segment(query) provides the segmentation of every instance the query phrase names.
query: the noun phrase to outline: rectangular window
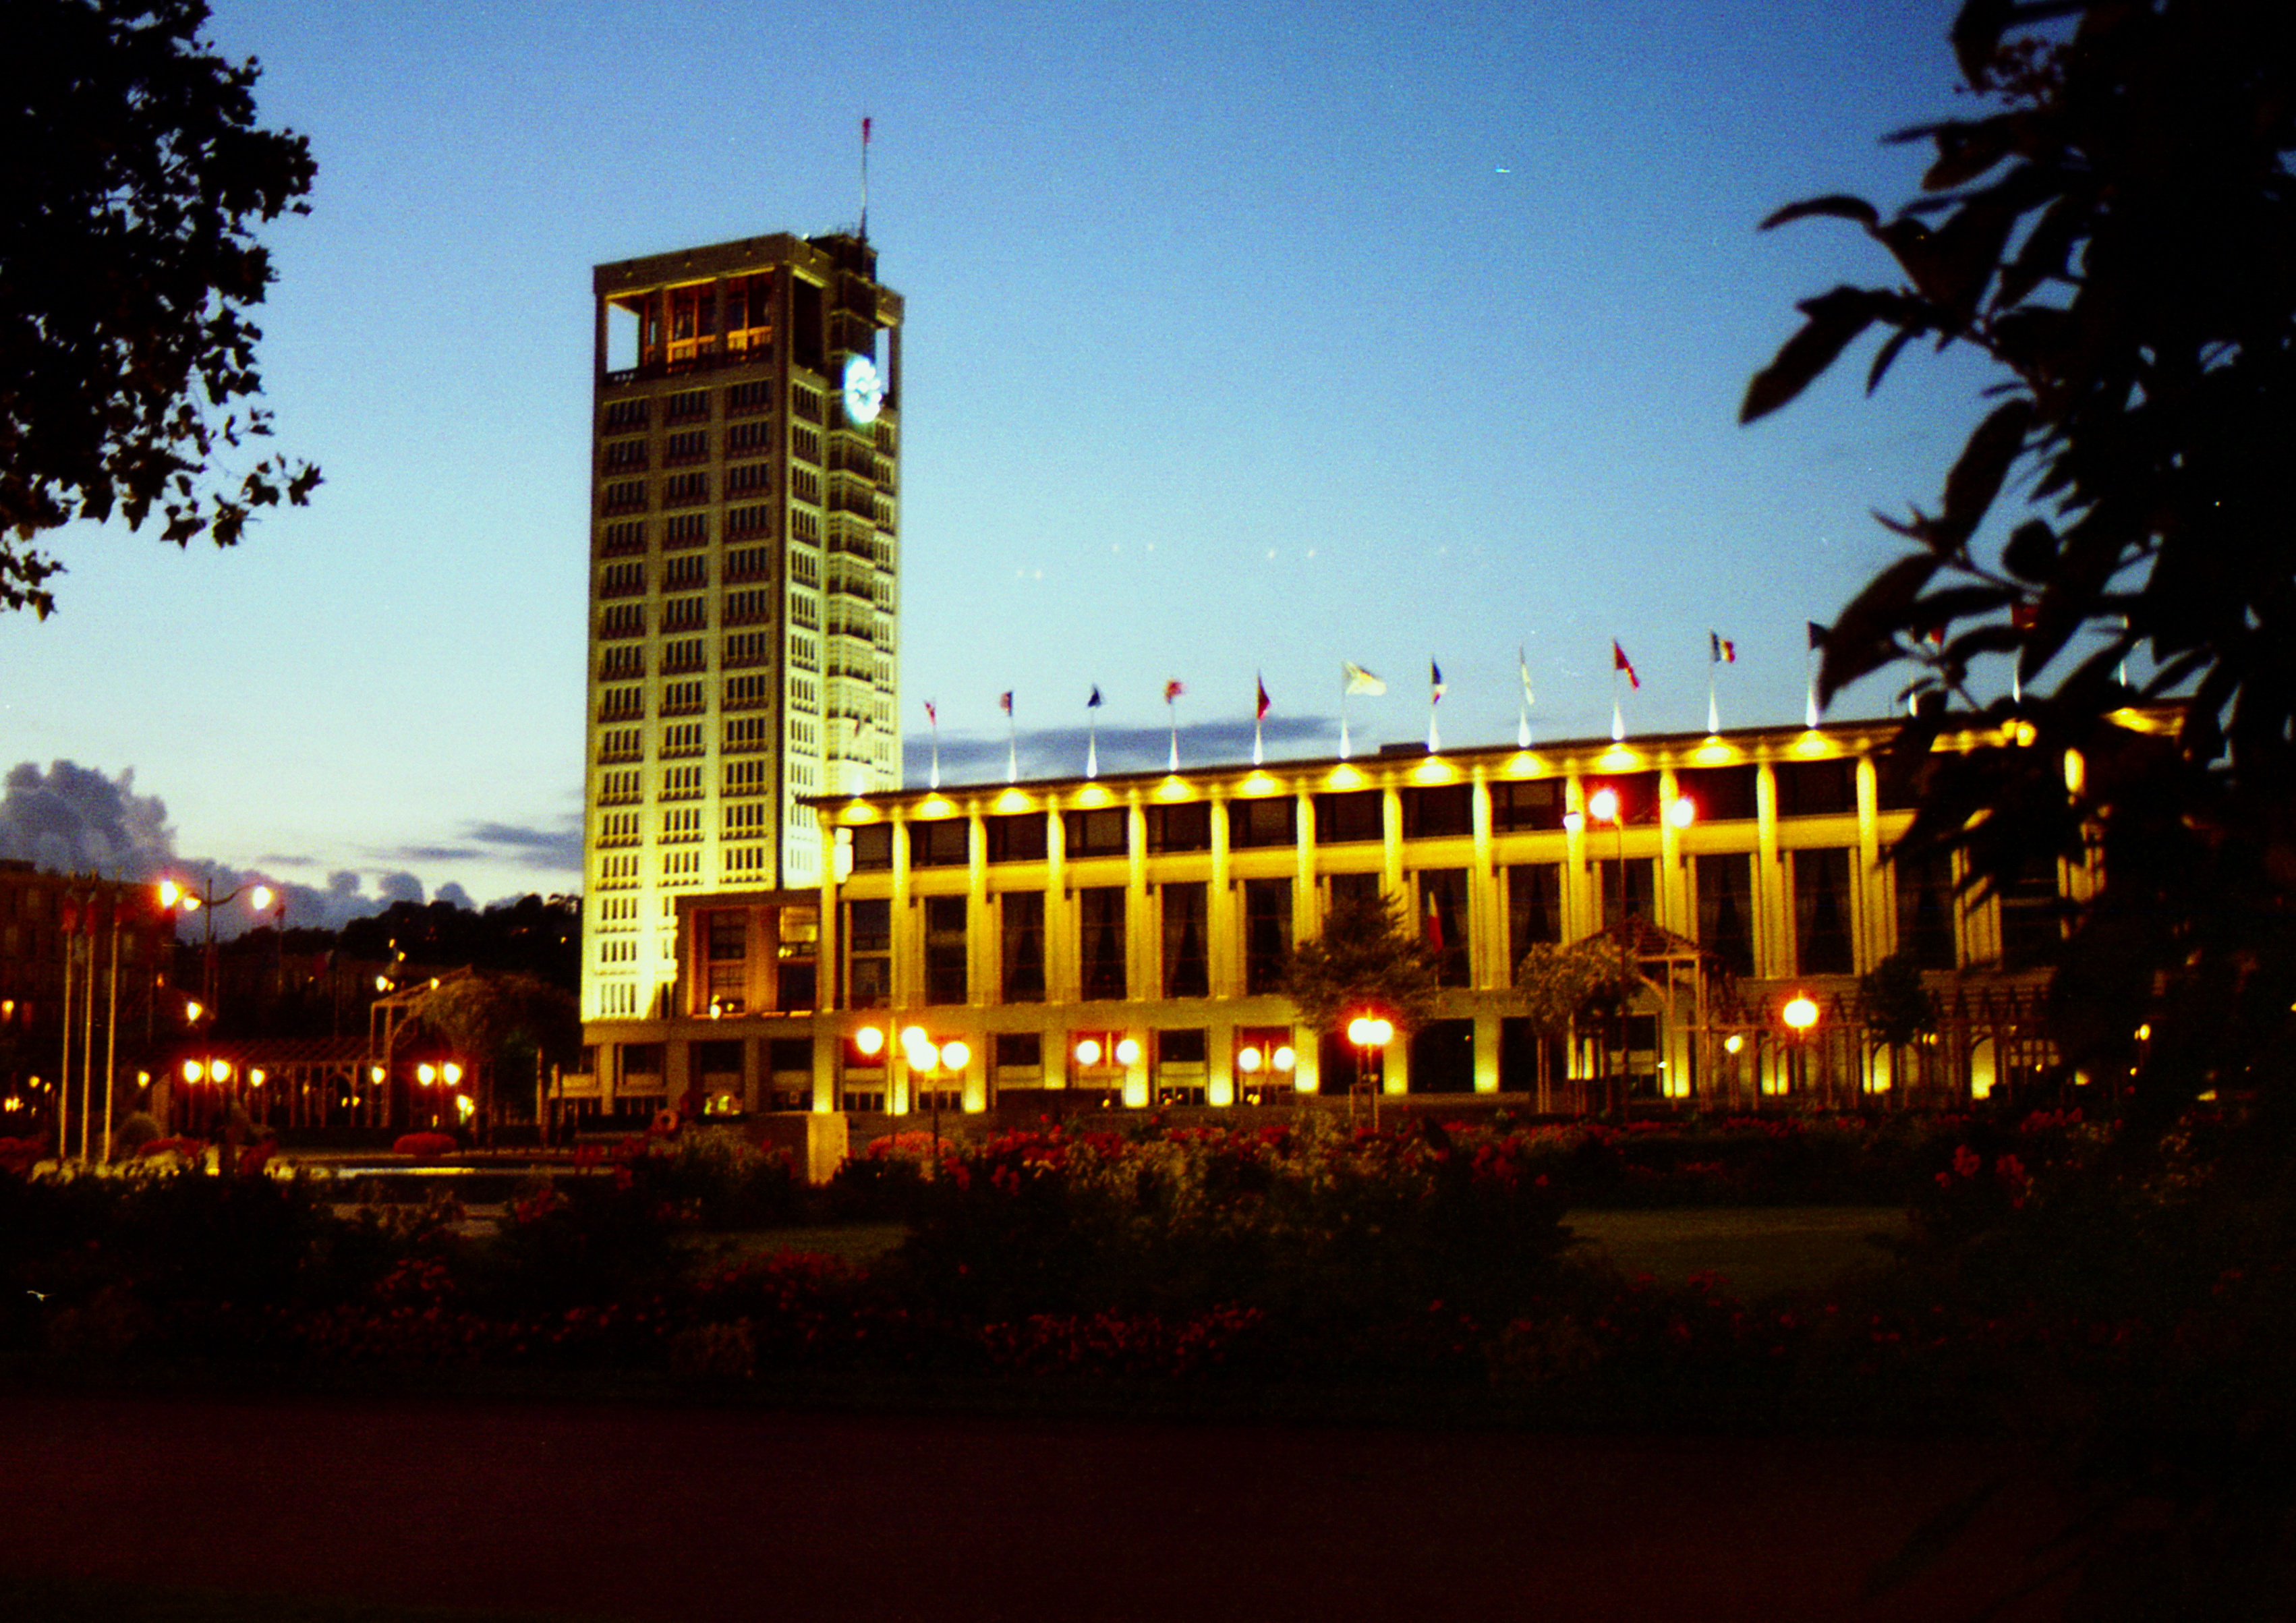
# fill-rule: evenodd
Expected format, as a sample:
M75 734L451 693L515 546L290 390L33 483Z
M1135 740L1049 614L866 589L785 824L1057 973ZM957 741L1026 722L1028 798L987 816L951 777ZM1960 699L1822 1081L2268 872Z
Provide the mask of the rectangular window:
M1381 875L1376 871L1332 873L1327 881L1331 904L1335 907L1348 904L1377 904L1382 898Z
M1717 955L1732 974L1746 979L1754 973L1753 921L1754 913L1753 858L1750 853L1702 854L1693 859L1698 912L1698 938L1702 946Z
M1081 995L1087 1001L1121 999L1127 996L1125 936L1125 889L1119 886L1081 888L1078 890L1080 926L1079 960Z
M1249 995L1268 995L1281 990L1284 968L1292 943L1292 881L1287 878L1248 879L1242 882L1243 907L1245 989Z
M620 598L643 594L646 588L645 567L642 561L624 561L607 564L600 570L598 594L600 599Z
M925 1001L928 1004L961 1004L967 1002L966 911L968 898L963 896L939 896L923 898Z
M749 668L770 663L775 651L774 640L770 633L743 632L727 635L724 639L721 663L725 668ZM734 614L732 599L740 594L733 594L728 596L727 624L739 623Z
M721 689L721 709L726 711L770 708L773 698L772 678L766 675L734 676L726 679Z
M706 708L704 685L699 679L668 683L662 690L661 713L665 716L699 714Z
M709 477L706 470L671 475L662 482L664 505L691 505L707 503L709 496Z
M2062 938L2056 858L2046 855L2028 861L2019 873L1997 889L2003 968L2029 969L2047 963Z
M1758 816L1757 787L1759 769L1751 764L1726 766L1682 769L1677 775L1677 795L1692 801L1698 823L1752 820Z
M643 480L616 481L606 484L603 489L601 501L602 510L610 514L642 511L647 507L647 485Z
M1777 796L1777 811L1779 817L1849 814L1856 811L1856 765L1853 759L1837 759L1780 762L1773 767Z
M705 750L702 724L694 722L672 724L662 728L659 754L664 758L701 755Z
M723 832L728 839L756 839L765 837L771 825L771 807L769 802L758 800L726 803L723 807Z
M664 443L664 463L666 466L705 461L709 454L708 430L692 430L668 435Z
M1804 974L1849 974L1855 970L1850 910L1851 851L1841 847L1796 850L1791 853L1799 972Z
M686 512L670 515L665 519L663 528L663 545L666 551L706 545L709 539L709 515L705 512Z
M642 730L636 728L617 728L598 733L598 760L602 763L609 763L638 760L642 754Z
M1145 812L1147 847L1152 853L1182 852L1209 850L1210 844L1210 803L1196 801L1177 804L1151 806Z
M603 426L608 432L642 429L647 425L649 400L642 397L611 401L606 404L603 417Z
M1590 865L1596 888L1601 915L1605 928L1619 924L1624 915L1654 920L1655 862L1647 858L1627 858L1622 864L1615 858L1599 859Z
M993 816L984 819L987 859L990 864L1045 861L1048 857L1047 820L1041 813L1024 813L1006 816Z
M769 580L772 577L773 548L758 546L735 549L727 554L726 561L726 578L728 583L746 583Z
M914 823L909 824L910 862L913 868L964 866L969 861L969 825L962 817Z
M1072 858L1123 856L1128 851L1128 811L1121 807L1066 812L1063 816L1066 855Z
M597 719L603 722L638 719L644 715L644 690L640 684L601 688L599 692Z
M762 455L770 452L772 442L772 426L769 422L753 421L732 424L726 439L728 455Z
M709 393L706 389L677 392L666 397L664 403L664 419L666 422L683 422L707 419L709 414Z
M602 529L599 550L602 556L614 556L643 552L647 545L645 520L619 521L606 524Z
M702 779L703 768L697 765L667 767L661 771L659 798L663 800L701 799L703 793Z
M737 463L726 470L726 492L730 496L765 492L769 487L769 467L765 463Z
M1489 785L1493 827L1496 832L1560 831L1565 808L1563 779L1556 778L1499 781Z
M1003 1002L1009 1004L1042 1003L1046 996L1045 959L1045 898L1043 892L1004 892L999 898L1001 923L1000 971Z
M853 1008L882 1007L889 1004L890 994L890 901L882 898L848 902L846 908L846 939L849 964L849 1001Z
M768 381L757 381L734 384L727 390L726 402L728 415L770 412L772 406L772 383Z
M663 647L662 669L665 675L701 671L706 666L705 643L701 638L685 638L668 643Z
M1901 856L1895 859L1897 949L1911 956L1917 968L1950 971L1957 967L1955 892L1950 854L1940 852L1917 857Z
M706 597L697 596L665 599L662 602L660 624L663 631L669 632L703 628L708 623Z
M602 639L639 636L645 635L647 627L646 606L642 602L623 602L603 607L600 612L598 635Z
M1562 939L1562 865L1554 862L1513 865L1507 869L1508 936L1510 975L1535 943L1559 943Z
M1472 785L1464 783L1447 785L1407 787L1400 794L1404 838L1410 839L1459 837L1472 834Z
M1238 799L1228 804L1229 841L1233 848L1253 848L1295 845L1297 841L1297 800L1292 796Z
M1445 987L1466 987L1472 983L1469 932L1468 876L1465 869L1423 870L1419 874L1418 921L1423 940L1434 954L1439 984Z
M609 472L623 472L644 469L648 463L647 442L643 439L625 439L607 442L603 448L603 464Z
M1160 887L1164 996L1174 998L1210 996L1208 961L1208 887L1202 882L1168 883Z
M878 823L857 826L851 831L852 865L856 872L880 872L890 870L893 865L892 827L890 824Z
M1374 790L1319 794L1314 798L1315 837L1319 845L1381 840L1383 837L1382 792Z
M770 537L773 531L773 510L770 504L751 504L728 508L726 517L727 539L731 540Z
M1615 824L1641 824L1652 823L1658 817L1660 779L1656 772L1622 774L1583 780L1582 786L1590 822L1603 828ZM1597 798L1607 790L1616 801L1614 816L1603 816Z
M725 597L725 622L728 627L771 623L775 595L770 587L729 591ZM758 645L759 656L749 662L762 662L767 644L761 641Z
M705 553L690 553L666 561L662 573L661 583L663 591L705 589L709 583L709 559Z

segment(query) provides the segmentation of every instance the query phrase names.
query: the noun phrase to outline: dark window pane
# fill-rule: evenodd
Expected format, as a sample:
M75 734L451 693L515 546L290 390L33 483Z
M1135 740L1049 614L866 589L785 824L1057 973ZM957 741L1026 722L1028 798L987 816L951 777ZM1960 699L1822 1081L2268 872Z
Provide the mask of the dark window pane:
M1201 882L1166 884L1160 889L1162 906L1162 957L1165 996L1172 998L1209 996L1207 947L1207 886Z
M1249 879L1243 882L1245 980L1247 994L1268 995L1280 990L1284 963L1292 946L1292 883L1288 878Z
M1519 964L1532 945L1538 943L1558 943L1562 940L1561 865L1554 863L1515 865L1507 870L1509 922L1509 967Z
M892 865L892 826L888 824L873 824L852 829L852 847L853 865L856 871L888 871Z
M1623 916L1653 918L1655 864L1649 858L1628 858L1622 864L1615 859L1597 860L1593 865L1602 915L1605 927L1618 924Z
M1471 984L1467 873L1464 869L1423 870L1419 875L1419 922L1423 939L1435 954L1439 985L1463 988Z
M1011 1004L1043 1002L1046 993L1044 941L1045 898L1041 892L1004 892L999 898L1002 925L1001 951L1002 1000Z
M1128 849L1128 811L1122 807L1092 809L1064 813L1064 832L1067 855L1071 857L1082 857L1125 855Z
M1373 790L1322 794L1315 797L1315 836L1319 844L1382 840L1384 832L1382 791Z
M1120 999L1126 996L1125 950L1125 889L1119 886L1086 888L1078 891L1080 920L1080 975L1082 996L1087 1000Z
M1780 817L1845 814L1856 811L1855 761L1845 759L1782 762L1774 766Z
M1259 848L1296 844L1297 799L1286 796L1278 798L1242 799L1231 802L1228 807L1230 845L1236 848Z
M1799 972L1806 974L1847 974L1854 971L1855 957L1850 929L1850 851L1845 848L1796 850L1792 855L1795 906Z
M1202 800L1148 807L1145 815L1147 844L1152 853L1209 850L1210 844L1210 804Z
M987 861L993 864L1046 860L1048 855L1047 820L1040 812L987 817L984 821Z
M1433 838L1470 835L1472 832L1472 785L1464 783L1406 788L1400 794L1405 838Z
M1685 769L1677 773L1677 792L1693 802L1698 822L1752 820L1758 816L1758 767L1750 765Z
M1696 856L1694 868L1701 944L1719 957L1730 972L1744 979L1754 972L1752 923L1754 905L1752 857L1745 853Z
M1558 777L1535 780L1498 782L1489 785L1494 831L1501 832L1562 829L1565 807L1562 780Z
M968 898L960 895L923 898L925 1000L929 1004L960 1004L967 1002L966 917Z
M1916 967L1927 970L1952 970L1957 967L1956 906L1950 857L1943 852L1918 857L1899 857L1895 860L1897 936L1897 949L1910 955Z
M910 857L913 867L964 866L969 861L968 824L961 818L910 824Z

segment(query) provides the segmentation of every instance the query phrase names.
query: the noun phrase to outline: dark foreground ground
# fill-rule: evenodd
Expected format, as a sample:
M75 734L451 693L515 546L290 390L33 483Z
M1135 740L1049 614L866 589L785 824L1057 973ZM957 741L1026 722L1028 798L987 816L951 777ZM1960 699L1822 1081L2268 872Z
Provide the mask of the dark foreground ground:
M1869 1620L1957 1618L2016 1585L2054 1508L2032 1488L2000 1496L1924 1578L1877 1603L1859 1602L1862 1584L1934 1511L1986 1480L1999 1463L1979 1445L1850 1440L1578 1439L1491 1432L844 1415L652 1406L409 1399L139 1398L5 1394L0 1408L0 1615L302 1619L305 1609L182 1596L183 1588L665 1623L808 1620L1526 1619L1557 1623L1650 1619ZM2003 1615L2036 1620L2053 1610L2033 1603Z

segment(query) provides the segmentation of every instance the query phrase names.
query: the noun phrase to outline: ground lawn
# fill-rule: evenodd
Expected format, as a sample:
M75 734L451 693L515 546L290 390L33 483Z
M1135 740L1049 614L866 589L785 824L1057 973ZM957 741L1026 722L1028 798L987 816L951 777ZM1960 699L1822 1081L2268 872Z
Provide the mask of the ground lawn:
M1900 1239L1907 1234L1906 1215L1900 1208L1788 1207L1570 1211L1567 1220L1583 1245L1602 1251L1628 1277L1647 1274L1666 1283L1679 1283L1692 1273L1710 1270L1723 1275L1734 1294L1748 1299L1822 1291L1849 1277L1886 1266L1890 1256L1873 1237Z

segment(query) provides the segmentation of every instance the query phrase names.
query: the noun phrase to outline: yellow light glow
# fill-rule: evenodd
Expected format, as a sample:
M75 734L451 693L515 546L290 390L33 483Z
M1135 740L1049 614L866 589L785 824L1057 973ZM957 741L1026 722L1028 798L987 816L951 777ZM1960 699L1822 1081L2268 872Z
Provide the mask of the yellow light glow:
M469 1121L475 1113L476 1105L474 1100L467 1096L459 1096L456 1101L456 1109L459 1119L465 1122Z
M1456 780L1459 775L1456 767L1447 761L1439 757L1431 757L1413 770L1410 775L1414 782L1423 783L1447 783Z
M1510 758L1503 770L1507 777L1518 779L1532 778L1539 775L1542 765L1536 755L1527 750L1520 750Z
M1237 1067L1247 1074L1256 1074L1261 1068L1264 1062L1260 1050L1247 1046L1237 1056Z
M186 1060L182 1062L181 1071L185 1083L194 1083L200 1080L203 1073L203 1068L197 1060Z
M1669 804L1666 814L1668 824L1678 830L1688 829L1697 821L1697 808L1694 801L1686 797L1678 797Z
M1075 1050L1075 1056L1081 1065L1088 1068L1098 1066L1103 1057L1102 1045L1095 1039L1087 1037L1078 1042Z
M1271 1056L1272 1066L1279 1072L1291 1072L1296 1065L1296 1053L1290 1045L1278 1045Z
M1276 792L1278 786L1275 781L1265 772L1254 771L1237 786L1237 793L1255 797L1264 797Z
M918 803L913 815L915 818L929 819L940 819L954 816L957 809L954 802L940 794L933 794Z
M962 1072L969 1063L971 1053L969 1045L961 1040L953 1040L939 1047L939 1059L943 1067L953 1072Z
M1733 1033L1725 1038L1723 1045L1725 1052L1734 1056L1744 1049L1745 1040L1742 1034Z
M1841 752L1834 742L1820 733L1812 730L1802 733L1791 747L1792 754L1804 758L1819 758L1837 755Z
M251 1087L259 1088L265 1086L267 1078L266 1071L260 1068L255 1068L249 1073L249 1081Z
M1348 1037L1356 1046L1368 1048L1383 1047L1394 1036L1394 1028L1390 1021L1375 1015L1359 1015L1351 1020L1347 1028Z
M849 827L870 824L882 820L882 813L875 806L864 802L855 802L843 808L839 816L840 824Z
M442 1066L440 1074L445 1084L450 1087L459 1085L463 1076L463 1069L458 1063L449 1061Z
M1192 789L1185 780L1177 776L1168 776L1158 787L1155 792L1157 799L1167 801L1183 801L1192 798Z
M1798 994L1784 1004L1781 1011L1781 1017L1786 1025L1798 1033L1806 1033L1818 1021L1820 1011L1817 1004L1806 994Z
M195 1000L186 1002L184 1012L186 1023L196 1023L203 1015L205 1012L204 1005Z
M1566 832L1572 833L1583 832L1586 819L1583 814L1575 810L1567 812L1562 817L1562 824Z
M1700 764L1711 765L1729 764L1742 758L1742 751L1734 746L1718 739L1712 739L1703 743L1692 753L1692 759Z
M1603 823L1618 823L1620 816L1620 798L1615 789L1606 785L1594 791L1587 799L1587 814L1596 821Z
M857 1052L865 1057L875 1057L883 1052L886 1039L884 1030L874 1026L865 1026L856 1031L853 1041Z
M992 805L996 813L1008 815L1034 809L1036 805L1033 797L1017 788L1006 788Z
M197 912L201 906L201 898L185 891L180 895L178 905L180 910L188 913Z
M2139 1026L2134 1034L2136 1040L2140 1042L2149 1041L2152 1034L2150 1026L2148 1022Z
M185 893L174 880L164 880L158 885L158 895L162 909L176 907Z
M234 1074L234 1069L231 1062L226 1059L217 1058L209 1065L209 1075L212 1080L221 1083L229 1081Z
M257 912L269 912L273 907L277 896L268 885L258 885L250 895L250 905Z
M1621 744L1615 744L1596 758L1595 764L1600 770L1612 773L1636 771L1644 766L1644 757Z
M436 1067L430 1062L423 1062L417 1066L417 1075L420 1085L427 1087L435 1085L438 1075Z
M2078 750L2067 750L2064 758L2064 779L2068 791L2077 797L2084 792L2086 777L2085 759Z
M2038 732L2033 724L2020 719L2008 725L2003 731L2005 741L2020 748L2030 747L2038 737Z
M391 983L386 975L378 974L374 978L374 988L378 994L387 994L391 988Z
M1363 774L1353 766L1342 764L1332 769L1324 780L1326 786L1334 790L1349 790L1360 787L1365 782Z
M1129 1067L1138 1062L1142 1050L1138 1040L1128 1036L1119 1039L1115 1045L1113 1053L1117 1063Z
M386 1070L381 1064L370 1067L369 1077L373 1083L379 1085L386 1080Z
M1112 797L1108 790L1097 783L1084 788L1076 797L1076 803L1079 807L1096 808L1103 807L1112 803Z

